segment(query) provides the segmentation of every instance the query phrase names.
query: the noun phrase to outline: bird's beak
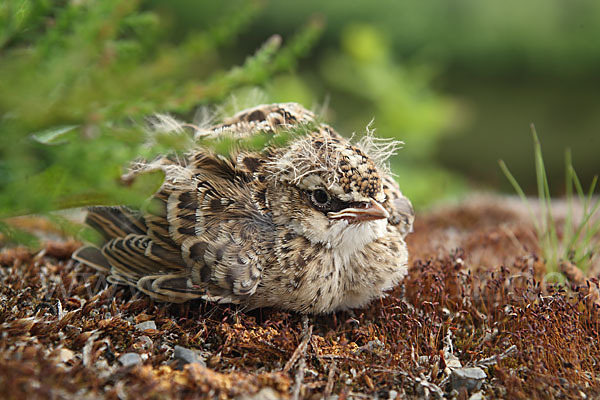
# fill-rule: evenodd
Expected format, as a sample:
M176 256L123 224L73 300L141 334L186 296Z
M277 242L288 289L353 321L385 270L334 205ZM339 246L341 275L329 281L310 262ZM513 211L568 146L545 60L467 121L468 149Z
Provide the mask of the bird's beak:
M387 219L389 216L389 212L378 202L372 199L367 204L366 202L364 207L358 207L346 208L338 212L332 212L328 213L328 217L332 219L345 219L352 223L381 219Z

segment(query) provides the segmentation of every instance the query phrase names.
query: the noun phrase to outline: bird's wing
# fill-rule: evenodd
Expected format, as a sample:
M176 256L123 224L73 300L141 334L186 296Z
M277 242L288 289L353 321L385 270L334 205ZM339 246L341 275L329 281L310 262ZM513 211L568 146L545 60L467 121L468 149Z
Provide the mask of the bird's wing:
M89 207L86 223L96 230L107 240L117 237L121 237L130 234L144 234L147 229L145 222L140 212L131 209L123 206L115 207Z
M124 207L94 207L88 211L87 222L102 233L107 241L100 250L88 246L76 252L76 259L97 269L111 272L110 282L131 285L159 300L180 302L202 297L214 301L239 303L254 292L259 284L264 264L269 255L274 229L270 217L260 210L252 195L252 188L260 185L259 180L252 177L248 165L254 165L247 157L258 159L258 155L248 154L239 158L241 168L237 171L231 159L203 152L191 155L185 165L162 168L166 175L164 184L148 204L143 213Z
M204 282L209 283L208 290L210 296L217 296L237 298L240 300L254 293L260 282L263 269L269 259L269 252L271 254L273 230L270 226L271 222L267 220L260 221L242 220L224 221L219 227L219 232L215 231L215 235L206 235L188 238L182 246L184 258L191 266L191 275L194 282Z
M239 154L235 167L230 159L219 159L204 153L195 155L192 166L196 180L197 200L195 234L182 237L182 256L190 268L193 281L198 284L208 283L209 296L231 296L240 300L254 293L260 282L263 268L271 253L275 227L270 217L256 200L254 194L261 192L262 183L258 176L252 175L255 164L261 157L251 153Z
M94 207L89 210L86 222L101 232L107 241L100 249L92 246L82 247L74 253L73 258L100 271L110 273L108 279L110 283L131 285L160 300L172 302L180 302L203 296L206 292L201 288L193 285L186 270L179 248L169 239L167 243L154 240L155 234L138 212L125 207Z

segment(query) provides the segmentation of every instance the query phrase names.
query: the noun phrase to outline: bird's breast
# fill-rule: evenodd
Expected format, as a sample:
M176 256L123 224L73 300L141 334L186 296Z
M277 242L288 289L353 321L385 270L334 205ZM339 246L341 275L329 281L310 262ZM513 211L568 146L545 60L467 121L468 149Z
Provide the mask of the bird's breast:
M279 265L269 273L270 293L278 302L277 306L303 312L319 313L359 307L382 295L404 277L406 270L407 257L405 244L402 239L394 236L380 238L365 245L358 249L341 248L322 244L314 244L300 237L287 241L278 259ZM392 246L390 241L399 241Z

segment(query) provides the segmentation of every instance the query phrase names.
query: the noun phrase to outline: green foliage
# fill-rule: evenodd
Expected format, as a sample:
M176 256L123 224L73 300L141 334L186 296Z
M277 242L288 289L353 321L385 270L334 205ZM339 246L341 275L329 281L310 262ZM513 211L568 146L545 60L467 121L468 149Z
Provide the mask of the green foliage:
M118 183L123 166L136 157L150 158L159 152L183 150L189 143L189 138L167 135L149 144L144 129L144 117L159 111L186 113L198 106L222 100L236 89L264 83L273 74L293 67L296 58L304 54L319 34L319 24L312 23L281 49L281 38L275 35L239 67L225 68L221 66L219 51L238 34L260 7L257 2L239 2L212 15L212 25L189 33L183 41L173 45L168 39L159 13L140 2L113 0L98 2L65 2L58 5L47 2L8 0L1 7L0 41L3 61L0 65L0 172L0 217L96 203L137 203L156 188L161 177L154 177L138 188L125 188Z
M321 70L326 80L336 89L351 95L361 102L366 112L375 116L380 136L400 136L411 145L411 153L426 157L430 156L442 129L449 119L453 110L450 101L441 97L431 89L432 72L422 65L411 67L394 60L391 47L384 37L375 27L368 25L350 25L341 34L341 51L333 52L326 56L321 65ZM353 124L360 124L356 117L349 116Z
M183 151L192 141L188 134L157 134L150 139L145 131L146 117L157 112L173 112L187 115L200 105L222 101L236 90L263 84L275 74L294 68L297 58L305 54L319 35L321 23L313 20L284 46L279 36L273 36L239 66L230 67L221 54L247 25L261 8L261 3L254 1L237 1L214 10L206 4L205 23L188 32L182 40L172 41L168 34L168 20L149 2L124 0L64 2L9 0L0 5L0 182L0 218L30 213L41 213L64 208L95 204L139 204L161 184L161 174L148 174L127 187L120 180L123 169L132 159L151 158L160 153Z
M542 255L545 260L548 274L558 272L560 263L565 260L572 262L583 271L587 272L600 248L600 243L596 237L600 230L600 219L597 214L600 207L600 199L594 200L593 196L598 179L597 175L593 180L586 194L572 164L571 154L568 150L565 159L566 198L568 209L567 217L561 232L552 213L552 200L544 163L540 141L532 124L531 129L534 142L534 151L539 209L539 217L535 215L523 190L504 162L500 160L500 167L518 194L528 207L533 222L535 227ZM573 210L576 200L583 207L577 223L575 223Z

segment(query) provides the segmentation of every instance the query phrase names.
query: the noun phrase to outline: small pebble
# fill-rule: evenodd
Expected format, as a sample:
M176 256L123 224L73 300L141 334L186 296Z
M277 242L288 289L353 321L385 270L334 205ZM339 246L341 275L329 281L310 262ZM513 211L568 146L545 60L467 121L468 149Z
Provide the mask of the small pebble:
M142 363L142 359L139 354L135 353L123 353L119 358L119 362L125 367L130 367Z
M487 376L484 371L480 368L476 367L470 368L457 368L452 370L450 375L450 379L451 383L453 389L460 391L460 388L466 387L467 391L478 390L481 388L483 381Z
M176 345L174 348L174 359L177 363L177 368L182 369L184 365L194 363L198 363L203 366L206 366L204 360L200 357L196 351L180 346Z
M144 336L139 337L137 343L136 343L140 348L144 349L148 349L152 346L153 342L152 341L148 336L144 335Z
M155 330L157 329L156 325L154 321L150 320L151 321L147 321L136 324L135 327L138 330L142 331L150 329Z
M445 361L447 368L451 369L458 369L462 368L462 365L459 359L453 354L450 353L445 355Z

